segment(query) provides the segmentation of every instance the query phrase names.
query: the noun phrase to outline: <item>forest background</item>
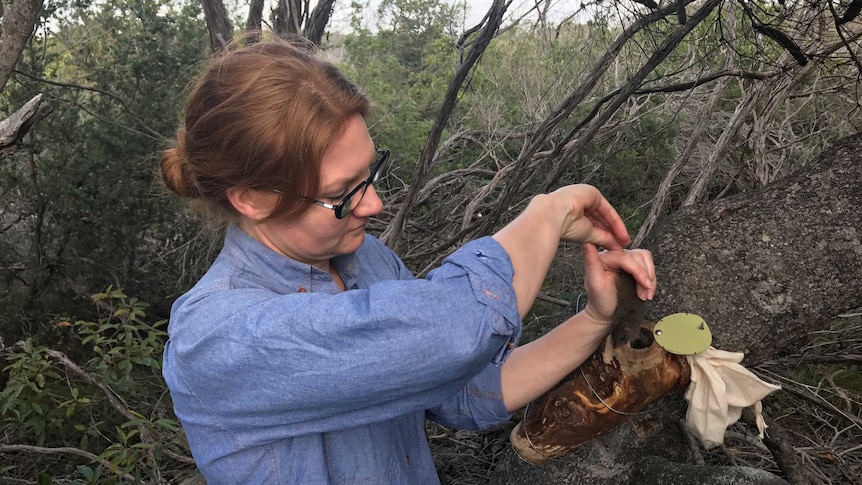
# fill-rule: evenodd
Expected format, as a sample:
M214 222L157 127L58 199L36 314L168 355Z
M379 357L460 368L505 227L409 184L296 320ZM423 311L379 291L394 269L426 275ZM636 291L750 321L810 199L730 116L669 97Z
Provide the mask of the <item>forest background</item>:
M415 273L423 275L463 242L494 231L520 210L531 196L571 182L596 184L622 215L637 245L649 234L658 219L690 205L762 188L803 166L837 139L860 130L860 78L858 1L698 1L666 2L588 1L575 5L547 0L520 5L495 0L479 25L465 25L467 5L436 0L383 0L377 3L238 2L165 0L29 0L37 5L35 22L0 94L0 112L7 116L31 102L41 106L39 120L2 152L0 163L0 345L5 362L0 379L0 480L9 483L57 483L179 482L195 470L159 371L170 303L202 274L220 246L219 228L200 222L161 187L157 169L160 152L176 133L189 83L219 43L247 29L305 35L367 92L376 107L368 125L377 144L392 149L392 164L378 188L387 208L368 228L396 250ZM815 391L828 382L827 396L843 413L836 424L828 414L815 424L796 423L797 452L814 460L832 452L822 483L858 480L862 430L859 365L844 363L791 368L787 378ZM476 436L435 427L430 434L443 482L484 484L505 446L505 430ZM581 291L577 248L562 247L534 312L525 320L528 339L563 305L576 301ZM812 329L808 346L821 347L837 340L859 342L861 320L850 313L827 328ZM775 415L798 415L800 406L786 397L768 402ZM3 0L3 36L11 27L7 20L26 0ZM759 465L779 472L778 463L760 460Z

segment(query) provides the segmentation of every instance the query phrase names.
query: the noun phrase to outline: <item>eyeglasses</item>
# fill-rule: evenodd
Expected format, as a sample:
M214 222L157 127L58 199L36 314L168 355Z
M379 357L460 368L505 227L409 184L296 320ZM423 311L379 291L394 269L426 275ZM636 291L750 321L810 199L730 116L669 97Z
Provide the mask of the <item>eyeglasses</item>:
M364 196L369 186L377 182L384 166L388 160L391 151L387 149L385 150L378 150L379 159L372 168L369 177L350 190L338 204L331 204L302 196L302 198L314 204L325 208L334 210L337 219L342 219L348 216L352 209L352 199L359 193L359 197L356 201L357 206Z

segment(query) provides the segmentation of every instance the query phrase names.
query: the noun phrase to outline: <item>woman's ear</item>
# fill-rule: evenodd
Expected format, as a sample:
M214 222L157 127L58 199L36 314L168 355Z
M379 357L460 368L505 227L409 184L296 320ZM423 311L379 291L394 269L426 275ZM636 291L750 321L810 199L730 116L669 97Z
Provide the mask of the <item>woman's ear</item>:
M243 216L255 222L258 222L264 219L270 214L277 204L279 195L271 192L264 192L249 188L232 188L227 190L226 194L229 201L235 209Z

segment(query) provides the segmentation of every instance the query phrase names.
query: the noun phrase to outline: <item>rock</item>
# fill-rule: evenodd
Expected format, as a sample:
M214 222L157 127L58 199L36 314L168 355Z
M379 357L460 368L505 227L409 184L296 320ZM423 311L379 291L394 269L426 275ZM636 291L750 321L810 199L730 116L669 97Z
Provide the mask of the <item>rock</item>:
M631 483L641 485L790 485L787 481L767 471L755 468L742 466L720 466L698 465L683 463L676 463L657 456L644 456L636 461Z

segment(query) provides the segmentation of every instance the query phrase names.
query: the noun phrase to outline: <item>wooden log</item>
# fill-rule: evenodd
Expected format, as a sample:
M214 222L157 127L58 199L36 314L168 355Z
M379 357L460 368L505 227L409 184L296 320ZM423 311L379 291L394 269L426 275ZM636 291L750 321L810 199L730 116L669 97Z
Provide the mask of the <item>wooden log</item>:
M0 121L0 159L4 158L15 151L22 139L36 123L40 121L51 112L52 108L50 103L45 95L40 93L33 97L23 106L7 118Z
M663 396L684 392L690 382L690 369L685 357L668 353L656 343L652 336L653 322L643 321L641 325L641 338L616 347L610 335L603 345L577 370L558 385L529 406L522 421L510 433L511 444L520 457L533 464L544 464L609 431Z

